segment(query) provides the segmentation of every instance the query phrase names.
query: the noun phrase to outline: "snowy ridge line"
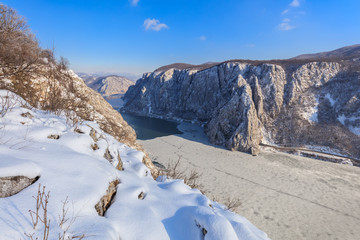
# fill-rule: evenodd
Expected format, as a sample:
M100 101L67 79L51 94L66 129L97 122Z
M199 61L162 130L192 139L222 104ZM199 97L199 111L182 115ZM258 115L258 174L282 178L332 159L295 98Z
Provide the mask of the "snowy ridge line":
M288 151L299 151L300 155L303 151L306 154L312 153L315 154L320 154L325 156L323 157L329 157L329 160L333 159L336 163L340 163L339 162L335 160L346 160L351 161L354 166L360 167L360 159L357 159L346 156L340 154L328 153L310 149L302 148L288 147L278 146L261 143L259 145L263 147L267 147L275 149L281 151L281 150ZM322 160L321 157L321 156L319 156L320 158L318 159ZM316 157L316 155L313 156Z

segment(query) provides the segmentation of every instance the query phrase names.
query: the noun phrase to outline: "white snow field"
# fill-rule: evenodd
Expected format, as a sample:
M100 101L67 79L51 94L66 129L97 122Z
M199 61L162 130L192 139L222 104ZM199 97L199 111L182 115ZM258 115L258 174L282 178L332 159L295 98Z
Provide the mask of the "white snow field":
M245 240L268 239L267 235L250 223L247 219L229 211L223 206L210 200L196 189L192 189L179 180L154 181L148 168L142 164L143 153L128 147L102 131L96 123L85 121L76 125L69 123L66 117L28 107L25 101L11 92L0 90L1 99L11 99L8 111L2 111L0 118L0 178L15 176L40 177L36 182L13 196L0 198L0 239L29 239L24 234L34 234L33 238L43 239L44 225L40 221L34 230L29 210L35 211L36 199L39 184L46 187L45 192L50 191L47 213L50 222L49 239L58 239L67 228L65 239L70 239L85 234L87 239L134 239L138 240L187 239L224 240L241 239ZM98 201L106 194L109 183L117 179L121 182L117 186L117 193L104 216L99 216L95 208ZM115 156L112 163L103 157L107 148L113 157L119 153L123 163L124 171L116 170L118 161ZM70 219L66 224L60 225L63 207L63 203L67 198L68 202L65 208L69 210L66 216ZM99 139L96 143L100 149L94 150L91 146L95 142L89 134L92 128L97 131ZM49 139L48 135L59 135L59 139ZM0 101L0 110L4 110L4 101ZM138 197L143 191L143 199Z

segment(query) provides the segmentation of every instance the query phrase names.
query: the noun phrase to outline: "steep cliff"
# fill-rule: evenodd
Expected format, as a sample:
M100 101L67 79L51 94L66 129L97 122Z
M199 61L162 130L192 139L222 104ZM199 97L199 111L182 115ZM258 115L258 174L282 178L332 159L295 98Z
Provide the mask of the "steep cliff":
M134 86L130 87L124 98L126 102L124 110L130 112L143 115L185 120L198 121L205 125L204 129L211 142L218 145L225 145L228 149L243 151L255 154L259 151L259 146L263 144L320 149L357 158L360 156L360 150L356 148L360 142L360 106L359 102L360 92L360 75L356 66L338 62L275 61L263 62L231 61L218 64L204 69L195 66L181 69L171 68L162 68L152 73L145 74Z

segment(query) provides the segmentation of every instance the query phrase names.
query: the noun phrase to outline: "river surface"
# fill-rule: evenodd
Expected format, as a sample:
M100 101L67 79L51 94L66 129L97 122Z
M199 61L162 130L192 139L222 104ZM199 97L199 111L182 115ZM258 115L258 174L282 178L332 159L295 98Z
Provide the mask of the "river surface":
M188 123L179 123L158 119L122 114L124 118L137 132L139 142L149 154L151 159L164 166L175 163L180 158L179 170L189 175L193 170L201 175L198 181L207 195L224 203L230 199L240 200L241 205L236 212L251 221L254 225L267 233L271 239L276 240L288 239L293 240L343 240L358 240L360 235L360 178L360 168L316 160L288 154L263 151L257 156L253 156L237 151L230 151L218 146L211 145L201 127Z
M149 117L139 116L127 113L121 113L125 121L136 131L137 139L142 140L147 140L165 136L173 135L178 134L182 134L182 132L178 130L177 125L178 127L179 123L162 119L153 118Z

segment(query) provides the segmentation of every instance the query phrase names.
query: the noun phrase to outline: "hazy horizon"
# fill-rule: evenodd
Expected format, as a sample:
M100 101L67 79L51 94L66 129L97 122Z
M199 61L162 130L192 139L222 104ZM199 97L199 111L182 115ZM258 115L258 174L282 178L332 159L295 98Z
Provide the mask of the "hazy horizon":
M360 24L360 16L357 12L360 7L360 1L350 0L341 2L333 0L324 2L307 0L253 1L245 0L241 1L235 0L224 1L214 0L184 1L144 0L101 1L89 0L66 0L62 1L44 0L23 1L19 0L7 0L2 2L17 10L19 14L26 18L30 27L44 48L55 48L56 55L66 57L70 62L70 66L74 71L89 73L95 72L140 74L152 71L161 66L176 63L200 64L211 61L220 62L232 59L249 59L253 60L286 59L302 54L322 52L360 43L360 33L357 28Z

